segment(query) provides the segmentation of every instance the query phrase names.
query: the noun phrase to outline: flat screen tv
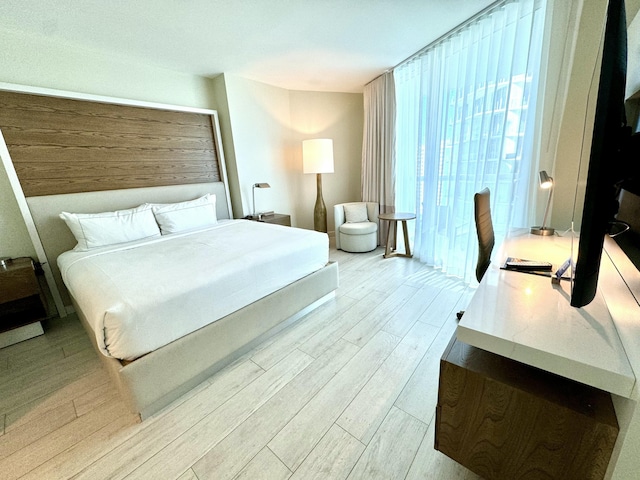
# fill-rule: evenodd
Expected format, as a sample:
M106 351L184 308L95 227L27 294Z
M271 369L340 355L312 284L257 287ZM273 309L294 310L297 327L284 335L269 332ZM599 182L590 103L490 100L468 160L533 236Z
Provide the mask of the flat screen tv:
M626 125L625 100L627 49L626 18L624 0L610 0L608 5L601 66L593 132L579 240L578 252L572 284L571 305L575 307L581 307L590 303L596 294L604 237L617 212L617 195L620 183L625 179L638 153L629 151L631 129Z

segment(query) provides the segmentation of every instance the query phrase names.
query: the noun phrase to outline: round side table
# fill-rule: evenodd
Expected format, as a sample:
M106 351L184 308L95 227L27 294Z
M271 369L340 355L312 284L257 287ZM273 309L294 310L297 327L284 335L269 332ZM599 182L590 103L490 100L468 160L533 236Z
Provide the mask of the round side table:
M407 226L407 221L416 218L416 215L411 213L403 213L397 212L395 213L387 213L379 214L378 218L389 222L385 251L383 257L388 258L394 256L412 257L409 242ZM404 235L405 253L398 252L396 251L397 237L397 225L398 221L402 222L402 226ZM391 233L393 229L393 234Z

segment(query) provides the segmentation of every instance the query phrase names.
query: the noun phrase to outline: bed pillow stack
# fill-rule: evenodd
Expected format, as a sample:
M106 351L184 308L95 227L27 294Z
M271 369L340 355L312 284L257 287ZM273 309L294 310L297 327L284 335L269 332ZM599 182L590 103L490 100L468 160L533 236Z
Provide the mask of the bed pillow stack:
M160 237L160 231L156 222L150 206L141 205L135 208L110 212L105 212L93 214L80 214L63 212L59 215L66 223L78 242L76 250L85 250L115 244L156 237Z
M108 212L86 214L62 212L60 216L65 222L78 242L74 250L89 250L95 248L158 237L163 235L199 229L217 224L216 207L216 197L212 193L194 200L168 204L144 204L134 208Z
M195 200L169 204L148 204L152 209L153 213L163 235L208 227L217 223L216 210L216 199L215 195L208 194Z

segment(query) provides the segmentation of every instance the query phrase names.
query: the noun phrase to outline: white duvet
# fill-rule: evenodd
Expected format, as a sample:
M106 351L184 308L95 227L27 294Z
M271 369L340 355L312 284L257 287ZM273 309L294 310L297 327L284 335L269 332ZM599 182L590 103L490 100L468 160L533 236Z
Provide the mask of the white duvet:
M105 355L129 361L171 342L251 303L325 266L328 261L328 236L319 232L243 220L230 220L197 232L169 235L155 240L134 242L82 252L76 251L65 252L57 259L64 282L94 330L98 345Z

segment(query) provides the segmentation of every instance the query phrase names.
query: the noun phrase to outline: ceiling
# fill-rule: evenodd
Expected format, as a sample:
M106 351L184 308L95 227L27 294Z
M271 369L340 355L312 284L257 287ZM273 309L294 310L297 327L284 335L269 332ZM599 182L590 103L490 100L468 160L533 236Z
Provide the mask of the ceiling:
M212 77L225 72L292 90L360 92L365 84L487 6L495 0L111 0L1 0L0 5L0 29L44 37L49 41L125 56L140 62L190 74Z

